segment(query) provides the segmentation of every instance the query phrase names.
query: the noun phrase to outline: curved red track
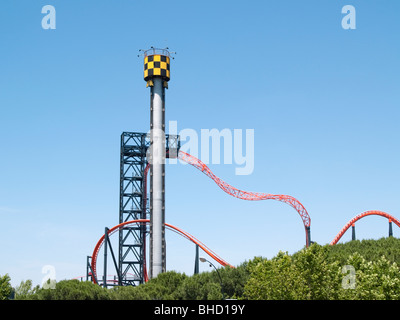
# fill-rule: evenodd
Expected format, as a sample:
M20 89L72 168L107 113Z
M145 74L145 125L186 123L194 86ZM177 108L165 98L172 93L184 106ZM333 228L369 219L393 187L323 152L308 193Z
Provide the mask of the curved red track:
M196 244L203 250L211 257L221 265L224 266L228 266L233 267L229 263L225 261L221 258L214 252L201 242L193 236L187 232L179 228L169 224L165 223L165 226L169 229L174 231L180 235ZM96 245L92 254L92 263L91 265L94 276L92 279L96 284L97 274L97 257L101 247L103 245L105 238L104 234L99 240ZM138 224L146 224L151 221L148 219L139 219L125 222L117 225L112 228L108 230L108 235L111 235L129 225L137 223ZM147 275L146 268L144 268L145 277L145 281L147 281Z
M387 218L391 223L391 221L395 223L399 228L400 226L400 221L395 218L387 213L380 211L374 210L370 210L372 211L367 211L360 214L356 216L347 223L336 236L332 242L329 244L333 245L337 244L337 243L347 230L357 221L367 216L374 215L378 215Z
M230 195L240 199L253 201L264 200L277 200L285 203L290 205L297 211L301 218L303 222L304 226L306 230L306 246L310 245L309 233L308 231L310 227L311 223L311 219L306 209L298 200L291 196L285 195L277 195L264 193L243 191L233 187L215 175L202 161L191 155L180 150L178 157L183 161L190 164L196 168L201 171L210 178L224 191Z
M311 219L305 207L295 198L287 195L277 195L264 193L243 191L236 188L230 185L215 175L202 161L191 155L179 150L179 159L193 166L202 172L210 178L225 192L230 195L240 199L253 201L264 200L277 200L288 204L296 210L302 219L306 232L306 246L310 245L309 233L308 233L311 223ZM385 212L373 210L367 211L358 215L349 221L342 229L330 244L333 245L337 243L350 226L363 217L371 215L377 215L385 217L400 227L400 221ZM217 255L210 249L193 236L181 229L172 225L165 223L167 228L176 232L187 239L198 245L211 257L223 266L232 266ZM98 253L104 241L104 234L99 240L96 245L92 255L92 270L94 274L93 281L97 278L96 266ZM121 223L108 230L108 236L128 225L136 223L141 224L146 224L151 221L148 219L138 219ZM144 174L144 189L146 195L147 193L147 175L150 167L148 163L145 169ZM144 261L144 268L145 282L147 279L146 261ZM147 197L143 197L143 208L146 208Z

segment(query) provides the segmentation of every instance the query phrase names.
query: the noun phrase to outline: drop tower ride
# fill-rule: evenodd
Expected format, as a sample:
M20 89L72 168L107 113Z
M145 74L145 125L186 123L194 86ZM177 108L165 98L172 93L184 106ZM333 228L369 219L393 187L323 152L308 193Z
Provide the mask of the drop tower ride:
M147 154L147 158L150 165L150 231L149 258L150 262L149 269L151 278L157 277L158 274L166 271L165 218L165 164L166 154L165 115L165 89L168 88L168 82L170 79L170 52L166 49L158 49L152 48L144 52L144 79L150 89L150 144Z

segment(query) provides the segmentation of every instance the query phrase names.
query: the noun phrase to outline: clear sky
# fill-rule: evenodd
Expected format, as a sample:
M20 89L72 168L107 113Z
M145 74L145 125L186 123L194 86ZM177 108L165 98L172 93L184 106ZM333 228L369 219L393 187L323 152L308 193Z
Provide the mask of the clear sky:
M235 175L236 164L209 164L212 171L228 183L243 190L290 195L298 199L310 213L312 240L326 245L353 216L368 210L381 210L400 218L398 195L400 191L399 153L400 83L400 4L399 0L300 1L292 0L270 1L154 1L2 0L0 7L0 275L9 274L14 286L29 278L39 285L45 275L41 269L46 265L54 266L57 281L85 275L86 261L105 228L118 224L119 184L119 142L122 131L148 132L149 126L149 91L143 79L143 58L137 56L139 50L152 46L170 49L177 52L171 64L171 80L166 95L166 120L177 121L178 131L191 128L200 134L201 129L254 129L254 171L249 175ZM249 202L229 197L203 174L188 166L168 164L166 170L166 221L191 233L234 266L255 256L274 257L280 250L292 253L305 247L305 234L301 219L289 205L273 201ZM193 274L195 246L170 231L167 235L167 269ZM357 238L378 238L388 235L388 221L381 217L367 217L356 224ZM42 8L52 4L56 10L56 30L42 29ZM351 4L356 10L356 30L342 28L343 6ZM352 239L349 231L341 241ZM209 270L208 265L202 264L200 271ZM399 236L400 231L394 226L394 236Z

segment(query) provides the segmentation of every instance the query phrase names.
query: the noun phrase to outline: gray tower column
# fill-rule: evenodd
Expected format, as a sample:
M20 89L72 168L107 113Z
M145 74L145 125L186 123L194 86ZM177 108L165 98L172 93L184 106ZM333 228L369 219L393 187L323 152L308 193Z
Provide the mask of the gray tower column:
M151 177L150 184L150 278L156 277L160 273L165 271L165 229L164 225L165 221L165 145L165 111L164 106L165 100L165 91L162 78L153 78L153 85L151 88L151 116L150 149L150 173Z
M147 83L147 87L151 87L150 116L150 144L147 159L150 164L150 254L149 252L150 263L149 268L150 278L153 278L166 270L165 222L165 166L166 150L165 127L165 90L168 86L168 82L170 79L170 59L169 52L165 49L158 49L152 48L144 52L144 79Z

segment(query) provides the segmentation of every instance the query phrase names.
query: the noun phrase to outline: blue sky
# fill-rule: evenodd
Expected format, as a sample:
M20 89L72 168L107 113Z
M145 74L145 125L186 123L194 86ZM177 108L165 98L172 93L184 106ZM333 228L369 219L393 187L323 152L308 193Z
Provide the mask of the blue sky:
M123 131L147 132L149 128L149 92L142 77L143 59L137 57L139 48L168 47L177 52L171 66L171 79L166 99L166 120L178 121L178 130L189 128L200 133L201 129L255 129L254 171L251 175L235 176L235 165L209 165L215 174L239 189L276 194L288 194L300 200L311 215L311 239L322 244L329 243L351 217L368 210L381 210L399 218L399 164L400 40L399 1L369 1L151 1L121 1L3 0L0 6L0 219L1 231L0 276L8 272L15 286L28 278L40 285L43 265L54 265L57 281L86 274L86 258L106 228L118 224L119 182L119 138ZM292 253L302 248L305 242L304 229L300 218L292 208L282 203L270 201L249 202L229 197L203 174L188 166L167 165L166 188L166 221L191 233L233 265L258 256L272 257L280 250ZM192 274L194 261L194 246L172 233L167 233L167 269ZM357 222L357 238L380 238L388 234L387 220L381 217L369 217ZM41 8L48 3L56 8L56 30L43 30ZM349 4L356 8L356 30L343 30L341 23L343 6ZM348 241L352 235L348 232L341 241ZM207 265L201 265L201 271L209 270ZM399 229L394 227L394 235L399 236Z

